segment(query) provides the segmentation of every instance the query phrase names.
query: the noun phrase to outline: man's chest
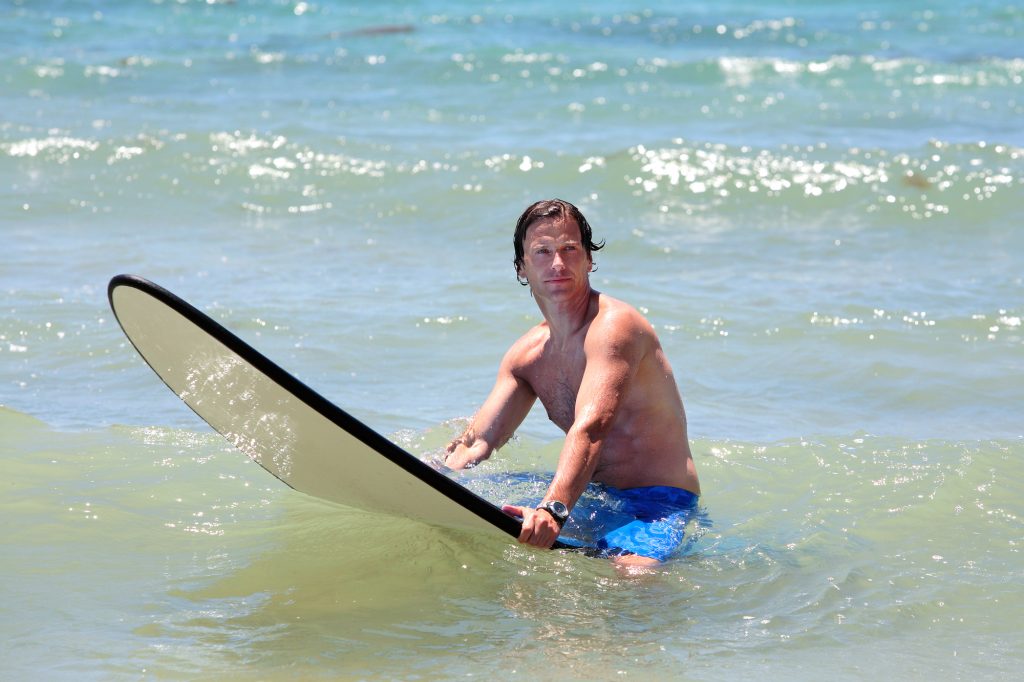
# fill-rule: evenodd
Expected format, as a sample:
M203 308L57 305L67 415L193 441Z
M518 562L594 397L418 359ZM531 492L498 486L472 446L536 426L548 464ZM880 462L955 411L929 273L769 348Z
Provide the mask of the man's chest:
M586 361L581 353L580 357L545 358L530 368L528 381L544 407L550 420L566 432L571 427L575 419L575 407L586 366Z

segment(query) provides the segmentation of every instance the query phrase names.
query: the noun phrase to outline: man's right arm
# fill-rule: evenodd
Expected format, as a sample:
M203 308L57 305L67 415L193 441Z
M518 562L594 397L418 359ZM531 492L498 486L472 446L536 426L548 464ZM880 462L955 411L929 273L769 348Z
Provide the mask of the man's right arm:
M489 457L493 451L505 444L527 415L536 399L536 395L528 383L515 375L514 370L521 352L517 345L510 349L502 361L495 384L490 394L463 434L447 446L446 465L453 469L461 469L472 466Z

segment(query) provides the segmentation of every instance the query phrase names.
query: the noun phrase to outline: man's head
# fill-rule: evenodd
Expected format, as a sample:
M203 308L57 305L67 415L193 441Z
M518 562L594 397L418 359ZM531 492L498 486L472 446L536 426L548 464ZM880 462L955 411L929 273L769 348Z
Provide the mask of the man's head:
M541 220L572 221L579 227L581 241L589 258L593 252L603 248L604 240L594 243L591 228L586 219L576 206L566 201L558 199L551 199L536 202L527 208L520 217L517 223L514 238L514 245L515 253L514 264L520 283L524 286L529 285L521 275L522 271L524 255L524 243L527 231L531 225Z

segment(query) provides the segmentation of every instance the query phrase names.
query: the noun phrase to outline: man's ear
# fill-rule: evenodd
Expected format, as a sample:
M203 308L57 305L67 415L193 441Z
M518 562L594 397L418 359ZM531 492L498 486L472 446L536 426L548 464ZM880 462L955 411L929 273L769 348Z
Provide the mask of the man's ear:
M522 265L518 263L515 264L516 274L517 279L521 285L528 286L528 279L523 275L522 270Z

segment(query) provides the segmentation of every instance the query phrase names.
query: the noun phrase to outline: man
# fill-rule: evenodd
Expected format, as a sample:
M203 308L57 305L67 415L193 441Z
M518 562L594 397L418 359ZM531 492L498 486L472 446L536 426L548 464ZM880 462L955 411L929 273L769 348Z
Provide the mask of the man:
M574 205L557 199L537 202L526 209L516 225L514 263L520 284L528 285L545 320L514 342L500 364L495 386L465 432L447 447L446 465L456 470L477 464L510 439L538 397L551 420L567 433L553 479L538 508L505 505L503 511L523 519L520 542L547 549L554 543L569 513L592 480L624 499L625 509L636 509L637 520L605 537L601 544L617 554L616 562L631 566L655 566L681 543L684 522L695 509L700 488L688 441L684 408L671 369L652 326L632 307L591 288L589 274L593 268L592 252L604 246L593 242L590 225Z

